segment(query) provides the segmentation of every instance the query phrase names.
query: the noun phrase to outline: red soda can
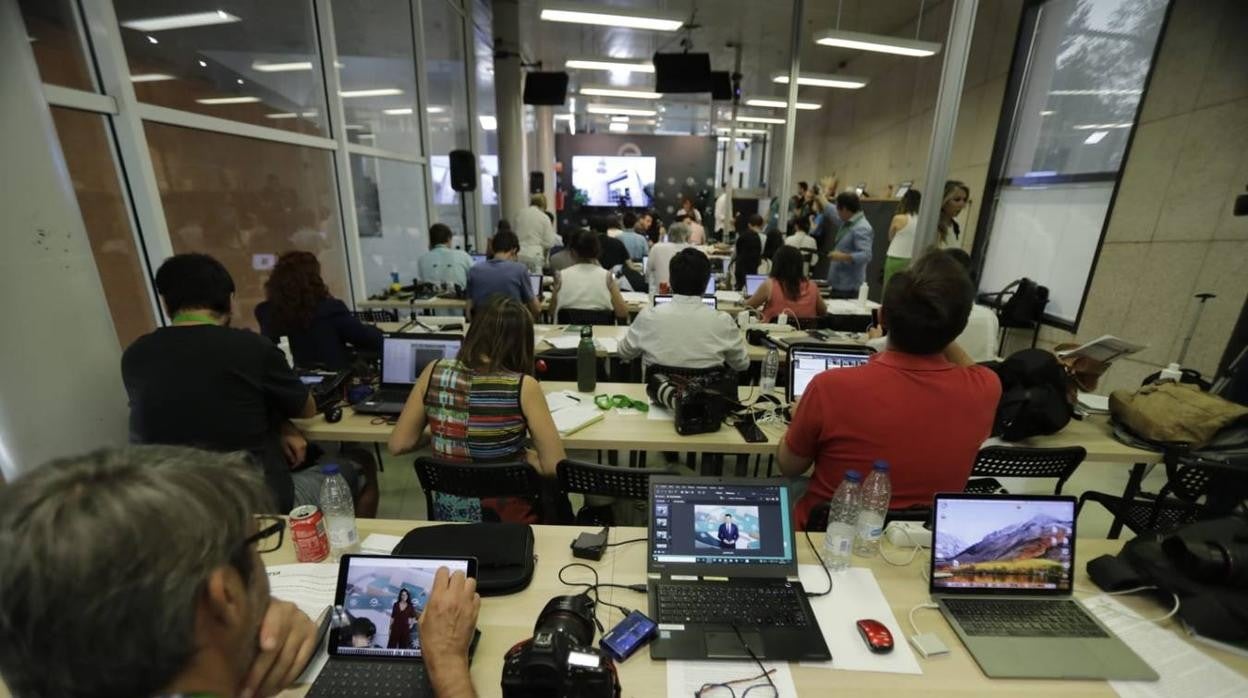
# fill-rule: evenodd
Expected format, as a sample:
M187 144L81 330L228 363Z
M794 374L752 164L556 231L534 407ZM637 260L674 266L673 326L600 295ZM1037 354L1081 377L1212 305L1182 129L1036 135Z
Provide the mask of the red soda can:
M322 513L315 505L303 505L292 510L289 516L291 535L295 545L297 561L302 562L319 562L327 558L329 551L329 543Z

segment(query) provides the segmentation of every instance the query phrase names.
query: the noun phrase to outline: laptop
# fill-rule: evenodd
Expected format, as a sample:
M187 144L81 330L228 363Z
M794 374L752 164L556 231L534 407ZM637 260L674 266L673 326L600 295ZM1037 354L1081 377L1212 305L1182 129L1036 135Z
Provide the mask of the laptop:
M393 333L383 337L381 361L381 384L378 390L364 400L352 406L357 413L369 415L398 415L402 410L414 385L427 364L438 359L448 359L456 357L462 343L462 337L442 334Z
M875 351L866 346L797 344L788 347L787 363L789 372L786 388L786 402L791 403L800 398L813 378L826 370L863 365Z
M785 481L774 479L719 478L657 476L650 478L650 516L648 552L648 587L650 616L658 623L658 637L651 645L652 659L750 659L750 650L761 659L795 661L828 661L832 658L799 579L789 491Z
M716 280L713 274L708 280L706 288L704 292L705 295L714 295L716 291Z
M474 265L481 262L487 261L487 255L483 254L473 254L470 255L472 262Z
M745 290L744 294L747 298L753 295L767 279L768 275L752 274L745 277Z
M397 634L398 627L392 617L401 590L407 592L415 620L424 607L431 584L438 569L442 566L475 578L477 563L475 558L423 558L371 555L346 555L341 558L335 600L350 616L350 625L330 632L327 662L307 694L311 698L348 698L364 695L403 697L434 696L423 663L418 627L410 624L407 633ZM475 636L469 653L475 648Z
M986 676L998 678L1157 680L1157 673L1072 597L1076 563L1076 498L1068 496L936 494L929 593Z
M666 304L672 302L673 298L672 294L657 294L653 296L653 305L657 306ZM706 305L712 308L717 308L718 302L716 296L712 295L702 296L702 302Z

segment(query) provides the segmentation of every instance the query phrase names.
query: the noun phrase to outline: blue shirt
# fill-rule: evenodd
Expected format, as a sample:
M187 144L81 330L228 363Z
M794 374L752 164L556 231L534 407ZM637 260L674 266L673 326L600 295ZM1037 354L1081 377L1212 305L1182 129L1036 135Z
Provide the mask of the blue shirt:
M498 259L492 259L473 265L468 272L467 285L467 298L472 301L473 307L482 307L489 297L496 294L504 295L526 303L533 298L528 269L525 265L513 261Z
M468 273L473 264L472 259L465 251L452 249L447 245L437 245L418 259L418 280L425 283L457 285L462 288L466 286Z
M827 279L829 287L834 290L856 292L865 280L866 267L872 258L873 229L861 211L846 221L841 221L839 216L831 215L824 218L837 228L835 244L833 250L849 254L852 258L852 262L831 261Z
M646 237L634 231L628 230L624 230L617 238L624 246L628 252L630 259L634 261L639 261L646 257L649 249Z

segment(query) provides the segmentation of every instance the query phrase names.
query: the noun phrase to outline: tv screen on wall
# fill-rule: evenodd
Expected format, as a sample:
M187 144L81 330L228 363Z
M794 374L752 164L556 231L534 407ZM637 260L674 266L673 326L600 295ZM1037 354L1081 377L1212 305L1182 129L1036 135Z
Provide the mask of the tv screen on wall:
M610 207L649 207L652 203L656 173L656 158L643 156L572 156L572 182L574 187L584 193L586 200L584 205Z

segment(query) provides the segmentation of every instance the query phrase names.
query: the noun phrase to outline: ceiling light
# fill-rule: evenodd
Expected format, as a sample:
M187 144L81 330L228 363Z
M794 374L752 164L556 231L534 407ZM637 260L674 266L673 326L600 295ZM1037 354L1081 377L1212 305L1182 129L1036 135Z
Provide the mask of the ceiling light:
M775 117L755 116L739 115L735 118L736 122L778 124L785 124L785 119Z
M409 107L401 108L386 109L382 110L384 114L389 115L409 115L413 113L413 108ZM436 113L435 111L430 113Z
M627 12L613 7L597 7L578 4L546 3L540 14L540 19L547 21L608 26L622 28L662 31L676 31L684 25L683 14L654 12L638 13Z
M262 72L281 72L304 71L309 71L313 69L313 64L309 61L271 63L267 62L256 61L251 64L252 69Z
M213 11L155 17L125 21L121 22L121 26L143 32L156 32L175 29L231 23L241 21L238 17L220 10Z
M747 106L778 108L787 108L788 104L786 100L781 99L763 98L751 98L744 100ZM798 101L795 107L800 110L816 110L822 107L821 103L803 102Z
M174 76L161 73L150 73L148 74L135 74L130 76L130 80L135 83L163 81L175 79Z
M302 117L312 117L316 116L317 111L313 110L311 111L305 111L297 114L292 112L276 113L265 114L266 118L275 119L290 119Z
M1084 141L1085 144L1096 144L1103 140L1109 133L1109 131L1096 131L1089 135Z
M941 44L937 43L874 34L837 30L830 30L816 35L815 43L820 45L916 57L926 57L934 55L941 50Z
M1142 90L1138 89L1067 89L1065 90L1053 90L1048 93L1052 95L1077 96L1103 96L1126 95L1137 95L1142 94Z
M1043 110L1038 113L1042 116L1049 116L1054 114L1057 112L1054 110Z
M149 43L154 44L159 44L158 40L154 37L150 35L147 35L146 38Z
M869 81L867 78L853 76L834 74L800 73L798 80L798 85L852 89L858 89L867 85ZM774 73L772 77L772 82L780 84L789 84L789 73Z
M586 106L586 112L593 114L617 115L636 116L655 116L657 112L651 109L643 109L624 107L620 107L609 105L591 104Z
M618 88L598 86L588 86L580 88L579 93L588 96L599 96L629 98L640 99L660 99L663 95L659 93L643 89Z
M446 112L446 107L438 106L427 106L426 109L426 113L431 114L440 114Z
M1106 123L1104 124L1082 124L1071 126L1075 130L1092 130L1115 129L1130 128L1134 125L1131 123Z
M628 132L629 126L627 123L611 122L608 126L609 132Z
M366 133L362 134L357 134L357 138L362 140L365 139L374 139L375 135L371 133Z
M482 129L488 131L497 130L497 118L493 115L479 115L479 121Z
M630 117L628 116L611 116L609 121L615 122L629 123Z
M198 63L200 67L202 67L206 68L208 64L207 63L206 61L202 60L198 60Z
M340 97L345 98L369 97L386 96L391 96L403 94L402 90L395 88L376 88L372 89L353 90L345 91L340 91Z
M221 105L234 104L255 103L260 101L259 98L251 96L240 96L238 97L206 98L194 100L198 103L208 105Z
M565 67L569 69L594 70L629 72L654 73L655 69L652 63L646 62L623 61L591 59L570 59L565 62Z
M240 78L236 80L236 82L238 85L242 85L244 84L244 80Z

